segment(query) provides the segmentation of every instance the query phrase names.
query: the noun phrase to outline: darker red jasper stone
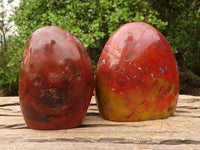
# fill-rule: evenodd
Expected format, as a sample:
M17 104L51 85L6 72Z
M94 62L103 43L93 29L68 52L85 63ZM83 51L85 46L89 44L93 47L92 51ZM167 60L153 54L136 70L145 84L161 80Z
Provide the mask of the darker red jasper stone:
M27 124L30 128L47 130L48 129L58 129L71 128L80 125L85 115L92 96L94 83L93 67L90 59L84 47L77 38L67 31L59 27L53 26L47 26L49 27L44 27L37 30L29 37L25 46L20 69L19 86L19 93L21 109L25 120Z

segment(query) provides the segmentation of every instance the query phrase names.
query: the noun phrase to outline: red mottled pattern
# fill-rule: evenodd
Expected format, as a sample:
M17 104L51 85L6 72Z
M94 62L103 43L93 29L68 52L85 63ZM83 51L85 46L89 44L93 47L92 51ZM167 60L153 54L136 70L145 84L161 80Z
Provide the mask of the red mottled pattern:
M165 118L173 114L175 110L179 91L179 79L178 70L175 57L167 40L160 32L150 25L143 23L136 22L134 23L129 23L124 25L117 30L108 41L105 46L100 57L97 67L96 76L96 84L95 86L97 103L101 114L105 119L117 121L133 121L154 119Z
M93 67L90 59L84 47L77 38L67 31L61 28L54 26L48 26L36 30L28 39L24 49L20 70L19 85L19 93L21 109L22 110L25 121L30 128L46 130L49 129L58 129L71 128L80 125L85 115L92 96L94 83Z

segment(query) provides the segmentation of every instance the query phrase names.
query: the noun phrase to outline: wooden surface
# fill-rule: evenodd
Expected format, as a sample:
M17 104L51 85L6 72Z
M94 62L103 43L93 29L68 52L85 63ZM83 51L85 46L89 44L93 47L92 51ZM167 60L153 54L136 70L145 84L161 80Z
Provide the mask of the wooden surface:
M76 150L83 149L89 150L108 149L114 150L118 149L122 150L131 149L182 149L186 150L193 149L200 150L200 97L185 95L180 95L177 108L174 116L166 119L150 121L134 122L113 122L104 120L99 116L97 107L93 96L93 98L84 121L81 126L73 129L50 131L41 131L29 129L24 122L20 109L18 97L0 97L0 150L7 150L11 149L16 150L63 150L67 149L71 150L76 149Z

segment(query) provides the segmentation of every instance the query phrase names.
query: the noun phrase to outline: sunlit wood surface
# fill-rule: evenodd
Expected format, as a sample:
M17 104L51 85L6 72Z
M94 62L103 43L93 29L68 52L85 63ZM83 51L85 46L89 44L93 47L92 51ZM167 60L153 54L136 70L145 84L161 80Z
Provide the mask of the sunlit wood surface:
M172 117L165 119L149 121L133 122L113 122L102 119L99 115L97 106L95 102L95 98L93 97L84 121L81 126L76 128L63 130L45 131L41 131L29 129L25 123L22 114L20 110L19 99L18 97L0 97L0 150L51 150L77 150L81 149L92 150L109 150L109 149L113 150L140 149L165 149L169 150L180 149L190 150L191 149L200 150L200 97L185 95L180 95L179 98L177 108L175 113Z

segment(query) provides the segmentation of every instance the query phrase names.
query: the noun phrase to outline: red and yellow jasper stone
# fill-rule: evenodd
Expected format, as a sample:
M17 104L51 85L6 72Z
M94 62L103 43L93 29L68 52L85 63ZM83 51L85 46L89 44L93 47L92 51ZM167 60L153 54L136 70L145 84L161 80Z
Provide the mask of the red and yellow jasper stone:
M96 98L100 113L104 119L115 121L132 121L147 120L165 118L173 114L176 108L177 100L179 92L179 77L177 65L175 57L169 44L165 37L160 32L150 25L143 23L136 22L126 24L121 27L113 34L104 47L97 66L95 92L96 90Z

